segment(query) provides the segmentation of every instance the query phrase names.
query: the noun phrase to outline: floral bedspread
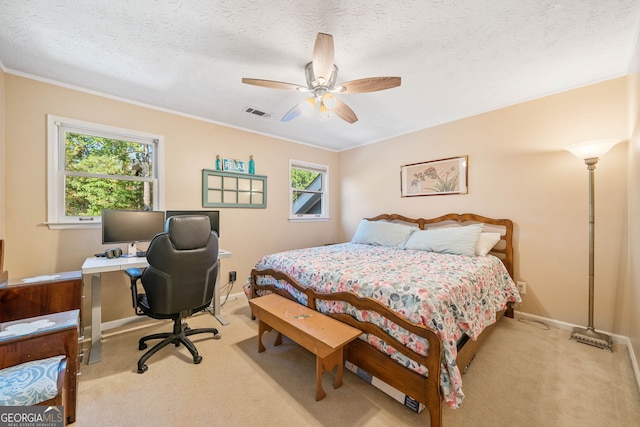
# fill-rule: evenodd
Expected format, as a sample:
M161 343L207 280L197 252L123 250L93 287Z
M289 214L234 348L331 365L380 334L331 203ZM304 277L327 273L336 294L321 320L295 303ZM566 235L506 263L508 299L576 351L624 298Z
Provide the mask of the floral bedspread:
M505 308L508 301L521 302L516 286L500 260L493 256L473 257L350 243L295 250L268 255L259 260L255 268L260 270L270 268L287 273L303 285L324 293L347 291L378 300L412 322L429 327L438 333L443 343L441 386L446 403L455 410L464 398L460 371L456 363L456 342L465 334L474 340L488 326L496 321L495 313ZM350 304L318 301L317 309L322 312L348 312L359 319L374 322L400 341L405 343L420 354L428 354L427 340L411 338L406 330L399 328L389 329L381 319L372 318L371 313L357 312ZM363 334L363 339L404 365L424 375L428 375L426 367L410 360L374 336ZM285 285L288 291L306 305L306 296ZM283 284L270 278L261 278L282 288Z

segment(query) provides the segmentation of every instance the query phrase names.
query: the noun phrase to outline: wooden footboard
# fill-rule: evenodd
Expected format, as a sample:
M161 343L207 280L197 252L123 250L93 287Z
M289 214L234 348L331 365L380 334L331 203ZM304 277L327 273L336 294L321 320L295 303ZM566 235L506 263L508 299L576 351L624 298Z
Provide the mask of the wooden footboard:
M406 368L361 340L355 340L347 346L346 359L373 375L424 404L429 411L432 426L440 426L442 422L442 397L439 383L442 354L442 344L438 335L432 330L424 326L415 324L401 317L377 301L369 298L362 298L351 292L342 292L329 294L316 292L302 285L286 274L272 269L251 271L251 298L258 298L261 291L269 291L290 299L295 300L288 292L269 284L263 285L258 283L258 277L269 277L289 283L293 288L307 296L307 307L316 310L316 300L347 302L359 310L368 310L376 312L410 332L424 338L429 344L429 354L425 356L415 352L372 323L359 321L348 314L330 313L325 314L379 338L410 359L427 367L429 375L426 377Z

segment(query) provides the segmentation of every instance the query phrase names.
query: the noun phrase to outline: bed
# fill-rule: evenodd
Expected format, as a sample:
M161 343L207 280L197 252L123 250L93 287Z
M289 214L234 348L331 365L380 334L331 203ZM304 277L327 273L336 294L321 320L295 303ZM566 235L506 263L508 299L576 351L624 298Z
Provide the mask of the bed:
M461 371L467 368L480 344L503 314L513 317L512 304L521 301L513 279L513 223L506 219L494 219L474 214L450 214L434 218L410 218L396 214L384 214L371 218L362 219L351 242L288 251L264 256L257 262L245 291L250 298L274 292L342 321L363 331L361 336L348 345L345 354L348 361L425 405L428 410L432 426L440 426L442 422L442 401L456 409L463 399Z

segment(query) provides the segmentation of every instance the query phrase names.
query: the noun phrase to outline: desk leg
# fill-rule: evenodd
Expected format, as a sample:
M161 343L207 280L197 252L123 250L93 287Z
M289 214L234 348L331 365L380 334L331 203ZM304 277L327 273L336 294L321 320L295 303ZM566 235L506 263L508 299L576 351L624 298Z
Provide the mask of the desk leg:
M219 322L223 325L228 325L229 323L224 316L221 315L220 291L221 275L221 270L220 265L218 267L216 283L214 290L213 310L213 314Z
M101 276L98 274L93 274L91 280L92 286L91 309L91 347L89 353L89 358L87 363L90 364L100 362L101 358L102 343L101 338Z

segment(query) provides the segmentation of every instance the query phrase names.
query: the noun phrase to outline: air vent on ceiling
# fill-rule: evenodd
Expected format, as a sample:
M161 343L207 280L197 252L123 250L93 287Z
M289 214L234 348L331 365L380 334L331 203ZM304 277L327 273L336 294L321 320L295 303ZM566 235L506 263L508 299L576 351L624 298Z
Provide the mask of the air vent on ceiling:
M247 107L244 111L247 113L254 115L259 116L266 118L270 118L271 116L271 114L263 111L258 110L252 107Z

